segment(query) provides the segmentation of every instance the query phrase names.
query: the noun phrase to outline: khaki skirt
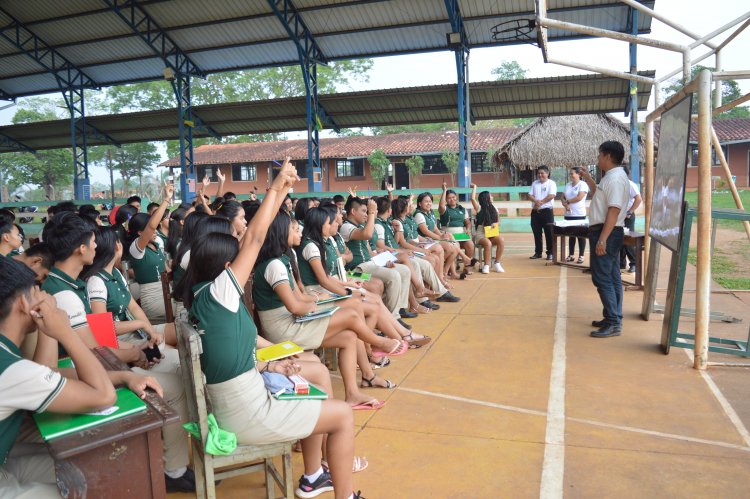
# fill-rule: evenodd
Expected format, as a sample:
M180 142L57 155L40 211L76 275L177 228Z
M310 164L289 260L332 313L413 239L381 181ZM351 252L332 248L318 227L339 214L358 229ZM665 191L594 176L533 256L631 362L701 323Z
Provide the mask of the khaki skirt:
M327 317L299 323L295 322L295 317L283 306L272 310L264 311L259 311L259 316L263 332L262 336L273 343L279 343L285 341L292 341L301 347L305 350L312 350L320 347L324 337L331 317Z
M236 377L221 383L207 384L207 390L219 427L236 434L238 443L260 445L306 438L311 434L320 416L321 400L296 400L280 401L271 396L265 386L262 377L255 368Z
M465 233L465 228L463 227L446 227L444 228L445 232L452 234L456 234Z
M154 282L140 285L140 301L141 307L149 320L154 325L162 324L166 322L166 315L163 290L161 282Z

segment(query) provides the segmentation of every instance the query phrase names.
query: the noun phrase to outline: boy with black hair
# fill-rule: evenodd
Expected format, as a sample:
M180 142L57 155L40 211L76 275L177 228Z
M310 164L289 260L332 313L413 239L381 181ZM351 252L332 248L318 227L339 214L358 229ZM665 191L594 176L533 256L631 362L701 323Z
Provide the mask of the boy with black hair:
M159 207L159 203L151 202L147 205L147 211L148 215L150 215Z
M222 197L223 197L225 201L234 200L238 199L235 193L231 191L228 191L224 193Z
M345 196L339 195L338 194L333 197L333 204L334 202L339 211L343 211L346 202L346 198L343 197Z
M13 256L13 259L22 263L32 270L36 275L36 284L42 285L54 263L54 259L49 246L45 243L38 243L22 253Z
M10 257L18 253L19 248L21 248L24 239L19 227L19 226L12 222L4 222L0 221L0 256Z
M371 261L371 255L369 243L377 238L375 231L375 221L377 214L377 204L372 198L368 201L357 197L350 197L347 201L345 207L345 219L339 230L344 241L353 254L353 260L346 265L348 270L355 269L359 272L368 273L384 282L385 288L383 299L384 303L396 319L403 317L410 318L416 317L415 313L408 312L408 300L411 281L411 275L407 266L391 262L385 267L381 267Z
M44 444L16 443L26 411L42 412L47 410L64 413L85 413L111 406L116 400L113 384L125 384L141 397L149 386L161 394L161 388L153 378L140 376L128 371L106 371L69 325L64 311L57 308L54 298L35 288L35 274L22 264L11 259L0 259L0 497L60 498L56 484L54 463ZM26 336L36 330L40 332L40 341L55 345L59 342L71 356L76 368L59 371L22 358L20 347Z
M55 263L43 285L42 289L55 297L58 306L67 312L70 326L77 332L89 348L97 347L97 343L88 325L86 314L91 313L86 284L79 276L84 266L92 264L95 256L95 225L73 213L61 213L45 226L44 237L55 259ZM111 351L123 362L135 364L135 372L154 376L164 388L165 401L185 419L187 415L184 389L179 374L167 365L161 365L156 358L150 362L142 349L122 343L120 347ZM187 469L188 460L186 435L180 425L174 424L163 428L166 484L168 492L191 492L196 489L192 470ZM147 342L144 347L152 346Z
M136 195L132 196L131 196L126 200L126 204L130 205L134 207L140 212L141 208L141 201L142 201L140 197Z

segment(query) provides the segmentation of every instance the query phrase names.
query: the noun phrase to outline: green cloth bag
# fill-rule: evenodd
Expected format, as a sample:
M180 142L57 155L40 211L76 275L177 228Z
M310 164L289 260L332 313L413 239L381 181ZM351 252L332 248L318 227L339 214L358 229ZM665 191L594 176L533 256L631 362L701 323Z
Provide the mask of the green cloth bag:
M219 428L218 424L213 414L208 414L208 425L209 429L205 447L205 452L212 455L229 455L236 449L237 445L236 434ZM183 428L191 434L195 438L200 440L201 437L198 423L190 422L183 425Z

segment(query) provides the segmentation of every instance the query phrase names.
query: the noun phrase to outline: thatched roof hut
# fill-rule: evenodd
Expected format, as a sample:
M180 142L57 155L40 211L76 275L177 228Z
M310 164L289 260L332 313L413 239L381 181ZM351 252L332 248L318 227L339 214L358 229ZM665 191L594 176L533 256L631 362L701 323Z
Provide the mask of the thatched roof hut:
M603 142L609 140L618 140L626 147L625 163L629 163L629 127L609 115L593 115L554 116L540 118L502 147L496 154L496 162L501 164L508 160L519 169L532 168L542 165L553 167L570 167L596 164L598 146ZM642 163L645 157L644 141L639 136L639 155Z

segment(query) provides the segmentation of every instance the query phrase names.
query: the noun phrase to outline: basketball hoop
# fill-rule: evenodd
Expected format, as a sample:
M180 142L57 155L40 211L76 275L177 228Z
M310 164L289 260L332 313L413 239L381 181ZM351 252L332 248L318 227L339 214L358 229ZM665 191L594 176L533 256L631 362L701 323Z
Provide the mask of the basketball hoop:
M529 43L538 46L537 39L533 34L536 29L536 21L533 19L513 19L499 24L491 28L492 39L497 42L504 43L511 43L516 42Z

